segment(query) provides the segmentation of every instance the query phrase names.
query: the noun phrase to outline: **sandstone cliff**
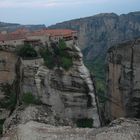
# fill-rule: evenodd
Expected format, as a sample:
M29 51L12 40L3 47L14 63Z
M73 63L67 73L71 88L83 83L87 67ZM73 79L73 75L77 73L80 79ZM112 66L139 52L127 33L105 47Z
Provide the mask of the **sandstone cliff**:
M90 73L84 65L82 59L82 55L79 49L76 45L71 44L71 46L69 43L69 48L68 50L71 55L73 59L73 66L67 71L60 67L61 68L55 67L56 68L50 70L45 66L43 64L43 59L23 60L21 60L21 67L23 72L21 85L21 94L23 94L29 92L33 93L35 96L39 97L42 103L48 105L52 106L52 110L53 110L62 118L66 118L74 120L81 119L93 119L94 125L95 126L100 126L98 113L95 99L93 83L91 79Z
M97 86L97 93L100 99L101 97L99 96L103 93L104 94L106 93L105 80L105 72L104 70L105 60L108 48L112 47L111 46L116 44L125 40L129 40L134 38L140 36L140 12L131 12L133 13L118 15L114 13L104 13L89 17L68 21L51 26L48 28L65 28L77 30L79 34L79 41L80 47L83 51L84 59L84 61L89 70L95 75Z
M109 120L112 120L122 116L127 117L135 117L140 118L140 78L139 74L140 70L140 39L134 39L136 40L129 41L115 46L109 49L108 54L107 60L108 64L107 69L107 77L108 93L107 91L108 100L106 108L106 118L107 116Z
M11 92L12 89L14 91L15 90L16 76L16 71L15 67L17 60L17 56L14 54L10 52L4 51L0 51L0 120L2 120L8 117L11 111L12 108L13 110L13 107L9 106L9 102L10 102L9 96L12 96L9 94L13 94ZM14 99L14 96L13 97Z
M106 54L108 48L115 44L120 42L124 40L128 40L138 36L140 36L140 12L134 12L127 14L123 14L119 16L118 15L113 13L109 13L99 14L94 16L68 21L51 26L48 28L63 28L74 29L79 31L79 38L80 48L82 49L86 48L85 51L85 56L87 60L92 60L96 58L98 56L102 57L103 56Z
M2 88L0 93L2 102L5 106L5 108L1 107L0 120L5 121L3 127L4 133L20 124L28 123L26 122L31 121L35 121L47 124L56 125L62 125L77 126L85 123L86 127L99 127L100 123L99 116L96 103L94 84L91 78L91 76L87 68L84 66L81 52L76 43L69 41L66 49L71 56L73 63L73 65L67 70L59 66L49 69L44 63L43 58L28 58L24 59L17 56L14 52L16 48L9 47L9 49L5 48L1 48L0 54L1 58L0 65L1 70L0 77L0 81L2 85ZM29 103L27 101L32 99L32 103ZM7 109L7 103L9 104ZM33 104L30 107L29 104Z

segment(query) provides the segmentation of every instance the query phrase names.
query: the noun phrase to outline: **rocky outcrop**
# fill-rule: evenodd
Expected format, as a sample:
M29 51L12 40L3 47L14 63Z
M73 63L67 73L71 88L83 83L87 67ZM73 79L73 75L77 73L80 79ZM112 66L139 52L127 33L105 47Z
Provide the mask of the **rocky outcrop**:
M7 83L12 84L15 79L16 75L15 70L15 65L17 61L17 59L16 55L12 54L14 53L4 51L0 51L0 69L1 73L0 78L0 83L4 83L9 82Z
M23 75L21 85L21 94L25 94L25 93L29 92L33 93L36 97L39 97L42 103L51 106L53 111L55 111L58 116L63 119L67 118L74 121L75 123L79 120L82 119L92 120L93 124L93 126L97 127L101 125L100 124L98 112L95 99L93 83L91 79L90 73L84 65L82 59L82 55L79 49L76 45L71 44L71 46L69 43L69 48L68 50L73 59L73 66L67 71L60 67L61 68L55 67L55 68L51 70L47 68L47 67L43 65L43 60L41 59L27 60L22 60L22 65Z
M23 59L16 56L15 52L15 48L1 48L0 55L1 56L0 65L1 74L0 79L0 83L2 87L0 92L1 100L0 104L7 108L1 108L0 120L2 121L0 128L3 124L3 134L21 124L25 124L30 121L35 121L39 123L49 124L55 126L78 126L79 122L85 123L87 127L99 127L100 123L99 116L96 103L95 94L94 84L92 80L89 72L83 63L81 51L78 47L76 42L70 41L67 44L67 51L73 60L73 64L69 70L57 66L50 70L45 64L44 66L44 61L42 57L36 58L30 58ZM27 104L25 100L33 100L34 97L34 102ZM24 101L24 96L29 94L33 96L27 97Z
M62 126L56 127L51 125L47 125L45 124L32 121L28 122L29 123L19 125L14 129L8 132L4 136L1 140L44 140L133 140L139 140L140 138L140 121L138 120L132 120L120 119L111 123L110 126L102 128L96 129L85 129L66 127L60 127Z
M42 105L32 105L24 106L26 105L22 105L17 107L9 118L7 118L3 126L3 133L4 135L7 131L12 130L12 129L17 127L17 125L21 124L25 124L30 121L34 121L42 123L47 124L54 126L66 126L64 125L70 126L74 126L74 125L71 120L69 120L65 118L63 119L56 115L56 113L52 110L50 106Z
M79 33L79 41L80 45L79 45L81 49L85 49L84 54L86 60L94 60L98 58L96 57L104 59L108 48L115 44L123 41L124 40L129 40L134 38L135 37L140 36L140 12L134 12L127 14L123 14L119 16L118 15L113 13L109 13L99 14L94 16L68 21L51 26L48 28L64 28L77 30Z
M14 54L10 52L2 51L0 51L0 120L2 120L8 117L10 113L10 109L6 103L7 101L5 100L7 100L5 96L7 96L4 94L9 94L6 92L11 92L8 90L14 90L14 88L16 77L16 70L15 66L17 61L17 56Z
M118 45L109 49L108 53L107 62L108 62L107 73L108 73L107 77L108 93L107 91L108 100L106 108L106 115L107 119L112 120L122 116L129 117L135 117L140 118L140 78L139 74L140 70L140 43L140 39L134 39L136 40L126 42Z

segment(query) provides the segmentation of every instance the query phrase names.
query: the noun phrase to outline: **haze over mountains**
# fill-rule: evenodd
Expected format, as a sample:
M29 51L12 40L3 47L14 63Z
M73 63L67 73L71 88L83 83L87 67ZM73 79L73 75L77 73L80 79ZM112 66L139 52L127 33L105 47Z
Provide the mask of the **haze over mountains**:
M14 31L19 28L26 28L31 30L35 30L40 29L47 27L44 25L23 25L16 23L10 23L0 22L0 31Z

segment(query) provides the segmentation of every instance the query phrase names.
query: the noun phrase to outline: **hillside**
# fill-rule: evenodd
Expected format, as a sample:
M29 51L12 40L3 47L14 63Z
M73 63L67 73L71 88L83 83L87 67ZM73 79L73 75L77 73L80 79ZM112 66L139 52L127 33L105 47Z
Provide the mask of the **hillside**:
M140 12L131 12L133 13L124 14L120 15L120 16L114 13L104 13L89 17L77 19L56 24L49 27L50 28L67 28L74 29L78 31L79 31L79 43L83 51L85 64L87 65L90 70L96 77L97 81L97 85L98 91L105 91L105 82L102 81L105 79L105 71L104 73L105 68L104 67L106 55L108 48L125 40L129 40L136 37L140 36Z
M8 32L13 31L14 31L20 28L25 28L31 30L35 30L45 28L45 25L41 24L43 25L23 25L15 23L10 23L0 22L0 31L10 31Z

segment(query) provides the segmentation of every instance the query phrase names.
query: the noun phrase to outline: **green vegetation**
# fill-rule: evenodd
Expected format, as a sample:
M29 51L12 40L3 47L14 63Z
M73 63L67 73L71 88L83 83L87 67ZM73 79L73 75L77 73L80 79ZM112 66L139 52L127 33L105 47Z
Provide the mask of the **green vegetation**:
M93 126L93 119L89 119L86 118L82 119L78 119L76 123L77 125L77 127L84 128L92 128Z
M4 94L4 98L0 100L0 108L3 108L11 111L14 110L14 109L16 105L16 94L12 91L14 91L13 88L13 86L7 83L3 83L5 84L1 84L0 89ZM0 122L0 136L2 134L3 128L3 124L5 120L6 119L1 119Z
M54 68L56 65L54 61L54 56L52 52L50 51L49 50L48 48L44 50L41 50L41 55L43 58L45 62L45 65L50 69Z
M3 126L5 119L1 119L0 122L0 137L2 134L3 130Z
M97 95L99 99L100 104L101 103L105 103L107 101L106 94L106 83L105 78L106 80L105 75L105 59L100 57L98 57L94 60L89 61L84 59L84 62L87 67L90 71L92 75L95 75L95 79L96 89Z
M58 47L62 50L67 48L67 46L64 40L62 38L59 42Z
M16 104L16 95L13 91L13 87L7 83L6 84L2 84L0 88L0 90L4 93L4 97L5 96L3 100L0 101L0 106L1 108L5 108L11 110L13 110Z
M30 92L26 92L28 93L24 93L22 97L22 102L27 105L32 104L41 104L41 102L39 98L38 99Z
M45 64L49 69L53 69L56 66L64 68L65 70L69 70L69 68L71 68L73 64L72 59L72 58L67 51L67 49L68 49L66 44L64 40L60 40L58 44L58 45L54 43L51 45L51 49L47 48L46 49L41 51L41 53L40 53L43 58L44 58Z
M33 57L37 57L37 53L35 49L30 45L26 45L19 47L21 49L17 50L17 53L19 56L24 58L25 57L32 58Z
M61 57L61 66L66 70L68 70L72 65L72 59L69 57Z

